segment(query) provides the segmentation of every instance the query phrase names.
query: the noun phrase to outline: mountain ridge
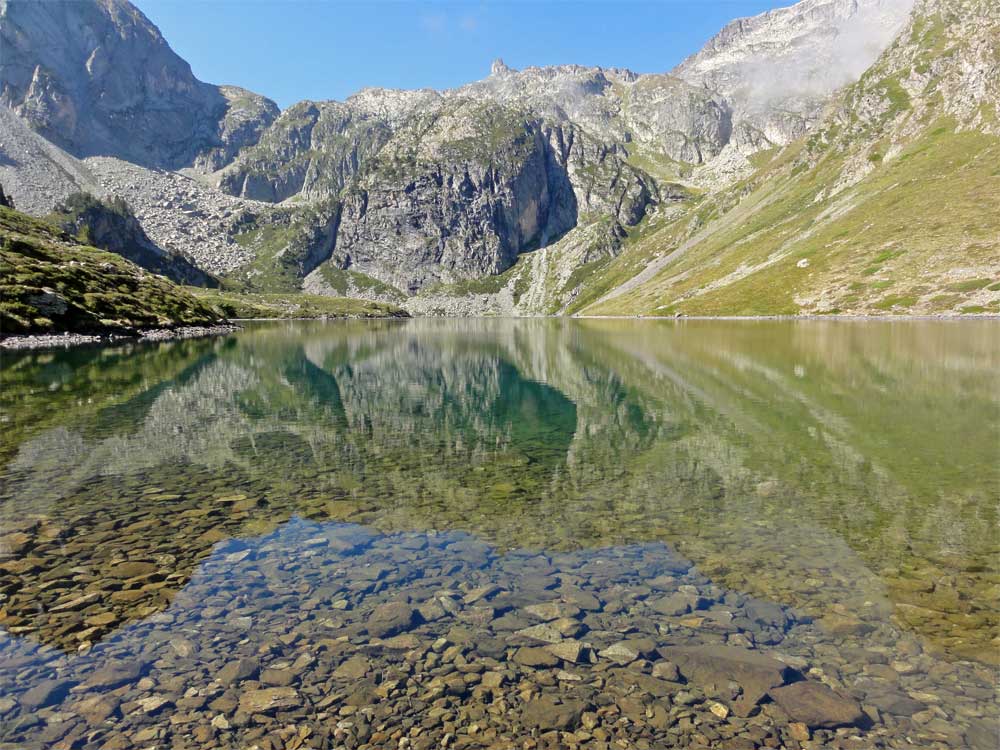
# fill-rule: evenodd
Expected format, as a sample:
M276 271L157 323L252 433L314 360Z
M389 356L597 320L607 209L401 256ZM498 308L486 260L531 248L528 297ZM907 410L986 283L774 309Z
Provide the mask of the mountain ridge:
M845 89L818 128L763 167L751 181L720 195L715 204L731 218L711 224L710 231L660 262L661 281L648 277L602 298L590 311L634 311L637 298L648 295L647 313L767 313L889 311L899 308L928 314L948 310L987 312L998 309L997 280L1000 252L994 218L1000 208L1000 173L989 168L990 156L998 154L996 77L1000 74L1000 13L983 0L920 0L917 13L900 36L859 81ZM698 259L714 258L714 268L729 269L726 276L704 265L695 270ZM720 244L728 240L741 250L729 252ZM940 58L935 49L943 45L952 53ZM630 296L628 303L611 301Z
M449 90L364 88L342 101L301 101L280 112L266 98L232 87L201 84L139 11L124 0L91 0L86 5L152 46L139 61L153 61L176 91L125 92L188 107L190 118L164 124L174 134L143 161L127 147L98 157L106 119L117 102L79 108L81 124L55 135L50 161L75 168L35 170L56 187L34 190L15 154L0 162L5 188L32 207L95 177L107 197L124 193L153 242L173 252L185 249L204 268L252 291L344 293L400 303L425 314L568 314L589 311L658 314L699 311L691 299L717 293L689 289L678 300L615 308L695 247L700 269L684 278L709 278L732 251L706 242L714 234L745 247L761 235L733 235L731 208L757 194L776 164L792 163L811 139L831 140L831 129L870 109L920 100L917 74L846 101L836 89L879 65L892 41L921 18L961 0L808 0L728 24L700 50L669 72L638 74L626 69L568 65L514 69L497 59L487 77ZM58 98L43 91L84 91L116 81L113 68L88 61L129 50L84 33L77 46L90 53L55 89L32 88L38 69L59 68L59 56L32 54L32 84L26 84L28 65L0 67L0 98L17 121L47 134L59 118L41 118ZM850 159L813 199L821 203L860 183L920 135L912 124L880 121L871 127L895 128L882 150L860 146L864 134L845 144ZM926 111L948 111L963 126L990 136L993 122L965 98L926 99ZM967 82L987 105L998 97L989 68ZM7 0L0 5L0 43L12 37L6 18L24 12L25 3ZM43 30L66 25L66 11L47 11ZM737 308L749 311L803 312L802 304ZM934 48L927 66L935 74L951 50ZM779 97L765 90L768 79L789 83ZM988 7L970 0L965 11L987 17ZM807 159L788 168L810 171L816 166ZM965 84L952 80L940 88L951 93ZM84 157L59 156L60 144ZM729 280L756 273L750 266ZM811 215L805 202L795 210Z

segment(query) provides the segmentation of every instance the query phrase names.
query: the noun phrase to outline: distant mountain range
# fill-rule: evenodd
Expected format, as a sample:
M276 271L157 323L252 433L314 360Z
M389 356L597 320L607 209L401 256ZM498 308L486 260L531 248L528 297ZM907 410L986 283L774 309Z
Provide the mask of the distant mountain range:
M809 0L728 25L698 52L667 74L568 65L514 70L498 59L486 79L447 91L365 89L343 101L300 102L283 111L261 94L199 82L143 13L124 0L47 3L7 0L0 10L0 182L19 208L41 216L77 190L126 200L161 253L183 256L231 286L253 292L308 292L395 302L419 314L735 314L1000 312L1000 42L1000 10L992 0Z

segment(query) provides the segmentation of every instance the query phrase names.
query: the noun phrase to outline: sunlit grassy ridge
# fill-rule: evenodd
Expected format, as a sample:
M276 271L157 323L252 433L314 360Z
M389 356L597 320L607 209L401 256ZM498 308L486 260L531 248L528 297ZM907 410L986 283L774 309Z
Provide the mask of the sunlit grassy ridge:
M50 224L0 206L0 334L25 334L62 332L129 332L143 329L215 324L227 318L391 317L406 314L393 305L361 300L294 293L259 293L178 286L167 279L145 271L119 255L87 246Z
M349 296L353 290L364 294L379 295L383 298L398 301L405 299L405 295L394 287L370 276L361 272L347 269L341 269L331 262L325 262L319 266L319 272L321 277L331 290L341 296Z
M758 154L753 176L707 199L641 245L640 259L667 258L651 272L579 309L591 314L716 315L867 313L1000 313L1000 149L995 87L981 90L980 71L996 70L1000 56L1000 15L987 3L965 0L923 2L909 27L859 81L842 92L822 122L812 133L778 153ZM594 290L607 288L607 274L590 282ZM625 253L612 280L618 283L627 261Z
M1000 140L980 133L956 133L946 124L937 124L854 187L826 198L845 164L843 155L833 152L808 171L782 165L772 168L762 185L721 218L713 230L667 265L652 279L625 294L585 308L588 314L771 314L879 312L1000 312L1000 294L988 288L1000 280ZM671 252L685 232L674 224L646 244L647 253Z
M147 272L120 256L82 244L53 226L10 209L0 206L0 334L47 333L61 331L90 332L129 332L141 329L214 324L221 320L221 315L169 280Z

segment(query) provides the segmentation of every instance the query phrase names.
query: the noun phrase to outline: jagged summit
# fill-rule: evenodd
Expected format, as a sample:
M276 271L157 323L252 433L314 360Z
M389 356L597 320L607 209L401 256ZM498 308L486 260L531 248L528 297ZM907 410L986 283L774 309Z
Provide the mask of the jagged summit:
M491 65L491 76L497 76L512 72L514 70L505 64L502 58L496 58Z

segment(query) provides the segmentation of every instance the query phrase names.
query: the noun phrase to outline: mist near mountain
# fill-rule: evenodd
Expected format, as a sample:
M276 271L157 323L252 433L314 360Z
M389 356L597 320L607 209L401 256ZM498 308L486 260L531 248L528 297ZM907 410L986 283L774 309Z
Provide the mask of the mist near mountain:
M821 0L817 2L802 2L790 7L735 21L728 25L699 52L672 71L680 77L727 95L738 110L760 114L776 108L804 111L815 106L839 88L856 80L872 64L906 24L916 0Z

